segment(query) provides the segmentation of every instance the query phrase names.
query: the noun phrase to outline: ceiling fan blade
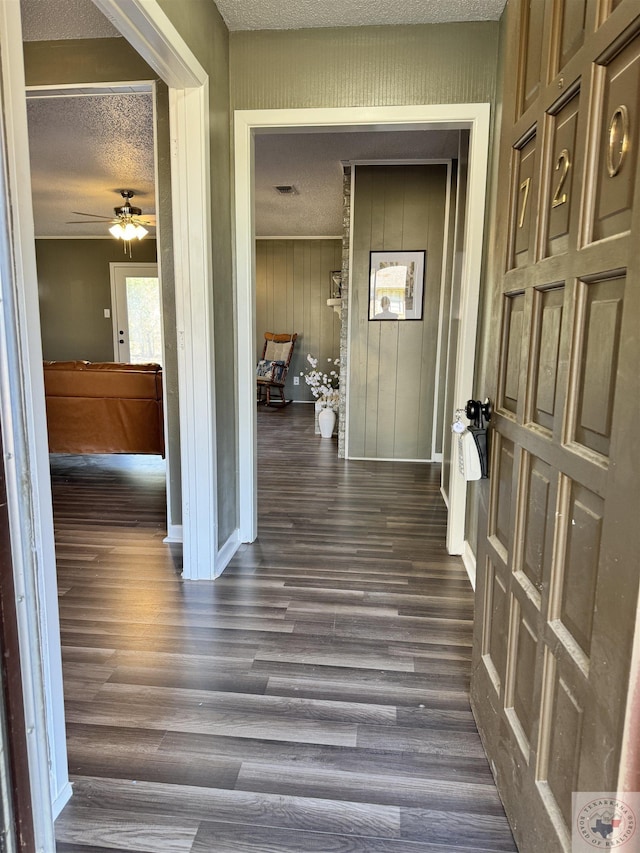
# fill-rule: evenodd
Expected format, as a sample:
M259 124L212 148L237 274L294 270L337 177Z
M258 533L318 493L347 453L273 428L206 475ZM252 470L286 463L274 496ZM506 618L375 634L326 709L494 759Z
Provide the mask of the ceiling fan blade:
M112 217L107 217L103 215L99 215L90 213L76 211L72 211L72 215L79 215L91 217L100 219L104 221L114 221Z
M114 221L109 219L102 220L76 220L66 221L65 224L83 224L88 225L103 224L107 224Z
M156 228L156 216L150 216L148 217L144 216L142 217L136 217L132 219L132 222L137 225L139 224L145 227Z

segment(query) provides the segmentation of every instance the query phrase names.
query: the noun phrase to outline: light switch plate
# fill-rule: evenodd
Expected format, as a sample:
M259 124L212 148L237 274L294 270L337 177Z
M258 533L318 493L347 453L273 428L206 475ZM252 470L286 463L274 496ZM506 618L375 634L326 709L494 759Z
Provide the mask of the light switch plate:
M109 319L110 319L111 315L110 309L109 308L105 308L104 311L104 318Z

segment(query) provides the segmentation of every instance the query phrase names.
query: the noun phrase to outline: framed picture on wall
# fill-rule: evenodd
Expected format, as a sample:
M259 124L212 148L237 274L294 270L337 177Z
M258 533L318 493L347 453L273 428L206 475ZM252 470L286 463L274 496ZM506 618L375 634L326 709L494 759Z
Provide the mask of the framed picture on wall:
M370 251L369 293L369 320L423 320L423 300L426 263L426 250L414 251Z

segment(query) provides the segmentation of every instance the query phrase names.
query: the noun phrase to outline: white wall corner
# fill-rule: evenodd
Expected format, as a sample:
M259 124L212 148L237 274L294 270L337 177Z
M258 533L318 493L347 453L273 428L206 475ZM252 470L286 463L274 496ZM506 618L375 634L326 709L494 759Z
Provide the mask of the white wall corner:
M215 577L219 577L227 566L239 548L241 543L240 530L236 529L227 540L217 554L215 566Z
M473 589L475 592L476 584L476 557L471 547L469 542L465 540L463 549L462 558L463 562Z

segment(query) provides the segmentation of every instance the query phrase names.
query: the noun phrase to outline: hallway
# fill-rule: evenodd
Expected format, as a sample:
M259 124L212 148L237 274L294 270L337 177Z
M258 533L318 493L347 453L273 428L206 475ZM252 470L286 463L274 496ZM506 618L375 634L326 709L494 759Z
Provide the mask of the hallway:
M58 852L219 853L436 853L516 851L469 708L468 693L474 596L460 559L448 557L444 548L446 514L439 492L439 467L406 463L344 462L336 458L335 443L315 435L310 405L259 411L259 540L242 549L216 583L183 582L178 575L179 555L164 544L164 466L154 457L52 457L69 759L75 794L57 822Z

